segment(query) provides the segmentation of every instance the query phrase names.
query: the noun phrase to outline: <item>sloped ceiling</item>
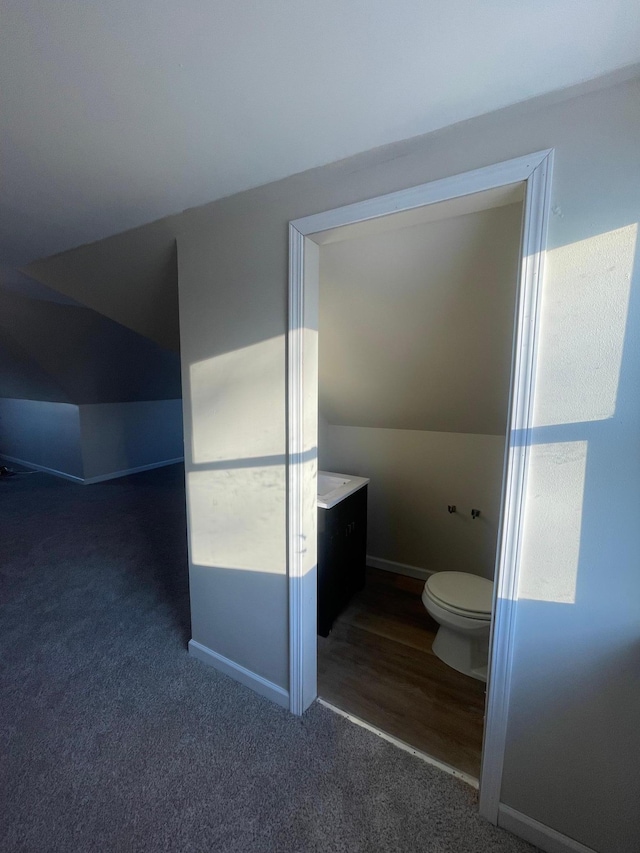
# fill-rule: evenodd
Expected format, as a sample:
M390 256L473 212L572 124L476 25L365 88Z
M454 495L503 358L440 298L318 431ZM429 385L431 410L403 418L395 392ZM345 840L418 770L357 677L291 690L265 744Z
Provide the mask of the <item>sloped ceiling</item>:
M27 298L0 288L0 397L90 404L180 398L181 392L179 355L162 348L157 344L85 307L42 299Z
M518 203L325 245L320 249L319 400L321 414L330 424L351 426L501 435L505 430L522 213L522 203Z
M172 0L109 0L104 2L33 0L4 0L0 36L0 73L3 84L2 124L3 188L0 198L0 265L10 269L287 175L613 72L640 60L640 20L636 4L627 0L582 0L578 2L443 2L439 0L268 0Z
M177 262L175 238L169 219L78 248L29 265L26 269L29 276L52 290L65 295L161 346L179 352L179 319Z
M32 358L29 352L21 347L3 325L0 328L0 398L26 399L50 402L72 403L70 395L46 368Z

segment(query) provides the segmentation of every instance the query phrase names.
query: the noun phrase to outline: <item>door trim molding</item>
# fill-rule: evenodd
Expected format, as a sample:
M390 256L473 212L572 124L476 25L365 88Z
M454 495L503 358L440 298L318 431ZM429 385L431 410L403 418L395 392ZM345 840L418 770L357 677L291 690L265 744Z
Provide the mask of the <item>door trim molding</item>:
M487 697L480 782L479 810L482 815L495 824L498 820L512 670L516 612L521 556L526 484L532 427L537 345L537 333L542 287L550 197L553 152L549 151L528 177L525 197L520 279L518 287L517 309L515 322L508 424L494 588L494 617L491 631Z
M317 552L316 537L317 411L318 365L317 356L319 248L312 236L327 230L519 182L526 184L521 259L515 322L507 439L497 559L486 718L480 786L480 813L493 823L497 824L509 700L526 481L535 376L537 326L545 253L553 153L550 149L292 221L289 226L289 320L287 342L288 374L288 545L290 674L290 711L300 715L317 696L316 591Z

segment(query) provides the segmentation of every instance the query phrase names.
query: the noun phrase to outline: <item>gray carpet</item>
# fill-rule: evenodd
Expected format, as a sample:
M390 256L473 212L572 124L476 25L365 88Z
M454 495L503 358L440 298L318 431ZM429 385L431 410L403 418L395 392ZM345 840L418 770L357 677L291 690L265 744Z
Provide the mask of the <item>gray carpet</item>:
M180 465L101 484L84 487L42 474L0 480L1 584L0 678L1 682L0 850L5 851L101 851L229 851L313 851L459 853L486 851L532 851L531 847L482 821L476 814L473 790L317 704L300 720L187 655L188 619L183 473Z

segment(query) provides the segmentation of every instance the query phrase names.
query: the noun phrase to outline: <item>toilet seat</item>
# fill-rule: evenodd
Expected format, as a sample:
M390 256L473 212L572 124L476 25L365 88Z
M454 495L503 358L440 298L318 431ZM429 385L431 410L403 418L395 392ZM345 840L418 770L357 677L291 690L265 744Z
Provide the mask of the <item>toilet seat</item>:
M426 582L424 591L434 602L452 613L472 619L487 621L491 619L493 592L493 583L485 578L461 572L438 572L430 577Z

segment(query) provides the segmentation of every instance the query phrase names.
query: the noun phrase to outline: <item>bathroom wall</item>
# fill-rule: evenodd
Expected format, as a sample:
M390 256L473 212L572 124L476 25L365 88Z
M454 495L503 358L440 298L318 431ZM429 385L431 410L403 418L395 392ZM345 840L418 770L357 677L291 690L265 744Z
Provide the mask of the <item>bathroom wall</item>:
M320 409L318 412L318 461L319 469L330 470L326 467L330 465L330 457L327 452L327 449L329 445L329 435L328 437L329 424L327 420Z
M319 338L319 400L323 424L318 437L320 465L325 469L369 477L367 550L371 564L425 577L429 572L447 570L466 571L493 579L501 493L514 315L522 219L521 186L496 199L490 193L471 197L472 212L460 212L458 204L444 203L429 209L429 220L407 226L404 215L357 225L356 237L349 228L335 231L320 247ZM481 518L471 521L471 507L480 508ZM446 509L451 503L460 509L452 516Z
M423 577L434 571L465 571L493 579L504 453L504 437L414 430L378 429L329 425L320 448L319 464L323 469L369 477L367 555L385 562L379 567ZM482 509L480 518L471 520L471 507ZM457 514L448 514L447 504L457 504Z
M436 206L444 218L408 227L394 227L394 216L386 217L389 230L320 245L318 388L320 410L331 425L496 435L505 435L522 220L521 202L449 217L447 203Z

